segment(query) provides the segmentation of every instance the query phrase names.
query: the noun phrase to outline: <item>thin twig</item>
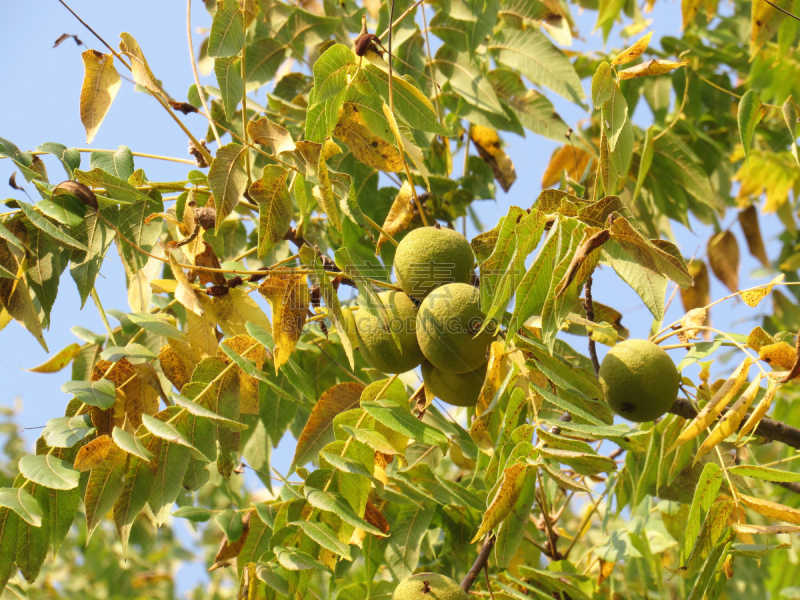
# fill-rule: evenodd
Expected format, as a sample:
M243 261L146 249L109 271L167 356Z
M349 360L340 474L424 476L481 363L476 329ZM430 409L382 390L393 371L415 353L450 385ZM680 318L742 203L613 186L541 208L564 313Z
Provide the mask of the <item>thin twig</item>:
M193 46L191 27L191 0L187 0L187 36L189 48L190 59L196 87L200 101L206 112L210 115L211 111L206 101L204 92L202 88L196 63L196 59ZM217 130L215 121L211 120L211 128L218 146L222 146L221 138Z
M469 591L485 566L488 562L493 547L495 542L495 537L493 533L490 533L486 539L480 552L476 560L463 580L461 584L461 587L464 592L469 592Z
M592 294L592 284L593 282L592 275L589 275L585 285L585 290L584 309L586 314L587 320L594 322L594 316ZM588 348L591 360L596 377L599 377L600 366L596 349L596 343L589 331Z
M391 53L391 30L395 27L409 14L418 6L425 0L418 0L416 2L400 15L396 21L392 22L390 27L389 27L378 37L382 40L389 34L390 43L389 50ZM390 22L393 14L393 4L392 6L390 16Z
M484 564L484 571L486 586L492 600L495 600L495 598L491 585L489 577L488 566L487 564Z
M789 16L794 19L800 21L800 17L797 16L775 4L769 0L764 0L768 4L786 15Z
M111 46L90 26L62 0L58 1L89 31L102 43L106 46L109 50L128 70L132 70L131 67L113 47Z

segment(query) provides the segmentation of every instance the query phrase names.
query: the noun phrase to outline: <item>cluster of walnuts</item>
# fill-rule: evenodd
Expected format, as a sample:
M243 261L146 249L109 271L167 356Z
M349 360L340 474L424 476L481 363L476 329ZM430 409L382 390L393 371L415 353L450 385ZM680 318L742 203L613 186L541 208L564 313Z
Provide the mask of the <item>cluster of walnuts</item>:
M403 291L389 291L379 294L386 315L363 300L352 323L361 354L369 365L383 373L402 373L420 366L427 389L442 400L456 406L471 406L476 404L485 376L488 359L488 349L493 339L491 327L483 327L484 317L480 309L480 291L470 283L476 259L465 236L453 230L433 226L413 230L401 241L396 250L394 268L397 284Z

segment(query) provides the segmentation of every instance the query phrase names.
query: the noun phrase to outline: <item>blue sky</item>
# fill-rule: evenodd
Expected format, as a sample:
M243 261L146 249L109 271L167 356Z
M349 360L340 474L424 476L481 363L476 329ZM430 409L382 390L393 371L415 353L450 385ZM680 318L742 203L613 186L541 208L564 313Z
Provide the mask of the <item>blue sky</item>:
M0 57L4 92L0 97L0 135L27 151L44 142L59 142L71 147L87 147L85 134L79 118L79 93L84 72L79 49L71 39L52 49L53 42L63 33L76 34L88 45L105 53L106 49L55 0L41 0L35 3L13 0L0 0ZM108 0L76 0L70 5L116 49L120 32L129 32L138 40L155 74L176 99L184 99L192 79L185 29L186 3L157 1L115 2ZM25 403L19 421L24 428L43 425L49 418L61 416L69 398L59 390L68 371L55 375L40 375L23 371L48 359L43 349L14 321L0 332L0 405L12 405L18 397ZM133 91L133 86L125 81L91 147L111 150L124 143L134 151L187 158L187 139L155 100ZM498 201L475 203L482 221L491 228L511 205L530 207L541 189L541 176L557 143L530 134L524 139L508 133L506 150L515 163L518 180L507 194L498 187ZM81 310L75 284L65 275L62 280L46 340L52 352L78 340L68 330L76 324L101 333L105 330L91 301ZM594 299L614 306L624 314L623 322L637 338L647 335L651 321L650 314L634 293L606 267L595 275ZM115 250L110 251L97 282L97 291L105 307L128 311L123 269ZM613 35L605 47L600 31L592 33L596 12L575 13L582 40L575 40L573 51L621 49L635 40L623 41ZM742 322L761 314L737 301L729 301L712 312L715 327L745 333L760 322ZM649 16L654 42L665 35L680 35L680 2L660 0ZM144 168L149 179L165 181L183 178L189 166L137 158L135 166ZM703 253L710 230L699 227L694 233L676 226L675 232L684 255ZM766 281L749 277L759 264L748 254L740 229L734 226L742 257L740 288ZM565 121L574 128L590 114L548 93ZM211 25L202 1L195 0L193 14L195 49L203 37L195 29ZM762 219L762 229L771 258L775 256L774 232L780 231L775 218ZM5 185L14 168L9 160L0 160L0 183L5 197L25 197ZM292 456L292 444L288 441L272 456L275 466L285 473ZM196 114L181 119L199 138L205 134L206 120ZM634 116L635 123L646 126L651 118L643 101ZM676 297L667 316L667 323L682 316L681 302ZM64 174L58 162L44 158L53 180ZM712 299L728 293L715 278L712 282ZM724 227L736 220L732 210L723 221ZM28 431L27 440L32 444L40 431ZM568 340L582 350L582 341L575 338ZM263 89L254 98L264 104ZM470 224L468 238L478 233ZM83 156L83 166L88 167L88 154ZM204 81L216 85L211 76ZM33 196L33 186L25 186Z

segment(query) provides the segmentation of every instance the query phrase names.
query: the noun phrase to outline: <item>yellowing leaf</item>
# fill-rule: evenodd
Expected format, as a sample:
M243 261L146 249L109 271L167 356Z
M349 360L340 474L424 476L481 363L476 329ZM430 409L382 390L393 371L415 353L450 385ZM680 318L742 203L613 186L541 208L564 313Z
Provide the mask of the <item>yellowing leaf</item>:
M396 147L372 132L355 103L345 102L339 112L338 121L333 131L334 135L346 144L355 158L365 164L377 170L387 172L400 172L404 169L402 159Z
M647 49L650 40L654 32L650 32L644 36L631 46L620 54L611 62L611 66L623 65L634 61Z
M92 49L82 53L85 72L80 97L80 116L87 133L87 143L91 143L97 132L103 120L121 85L121 79L114 66L112 54L104 54Z
M169 260L173 275L177 282L177 286L175 290L175 299L179 302L189 311L199 316L203 315L203 309L195 291L192 287L186 275L171 251L170 253Z
M286 235L291 223L293 207L287 184L289 170L279 165L266 165L260 179L252 183L249 189L250 195L259 207L258 248L258 258L264 258Z
M760 229L757 207L752 204L738 213L738 220L744 234L750 254L761 262L765 267L769 267L769 263Z
M402 185L395 199L383 224L383 230L392 237L403 231L409 226L415 215L414 197L410 184L406 180ZM376 254L389 239L381 232L377 244Z
M311 460L332 436L332 426L334 418L341 413L358 406L362 392L366 386L356 382L343 382L335 385L323 393L315 404L309 417L298 439L292 464L296 467L302 465Z
M517 178L513 162L504 151L501 146L501 141L496 131L485 126L472 124L469 135L477 150L481 159L491 168L494 176L505 192L508 192L510 188Z
M704 326L708 317L706 308L696 308L689 311L680 321L681 328L686 330L680 333L681 341L686 341L698 338L699 336L699 331L698 327Z
M707 250L709 263L714 274L732 293L738 291L739 276L739 251L738 244L734 235L729 230L715 234L708 240Z
M252 361L257 369L261 370L267 358L267 353L265 347L249 335L238 335L223 340L221 344L230 348L247 362ZM240 414L258 414L260 401L259 392L259 381L255 376L248 374L243 368L239 367L235 369L238 373L240 382L239 388ZM217 356L229 363L227 356L220 346L217 351Z
M478 531L471 541L472 544L479 540L490 531L498 526L505 518L509 516L521 492L525 478L534 467L519 462L503 470L503 478L495 495L485 513Z
M779 386L775 381L769 380L766 393L753 412L748 418L738 435L737 439L737 443L745 436L755 429L760 421L767 413L771 405L772 400Z
M133 78L136 83L146 88L151 93L160 97L166 102L170 101L169 95L165 92L152 72L137 41L128 33L121 33L120 49L121 53L129 58Z
M502 342L492 342L490 349L490 354L486 376L480 391L478 402L475 409L479 418L488 408L506 376L507 370L507 357L505 353L505 344Z
M227 216L231 214L243 197L247 186L247 175L244 168L245 150L241 145L234 143L229 143L218 149L215 157L210 166L208 174L208 183L214 198L216 213L216 231L218 232L221 224Z
M553 154L543 175L541 184L543 189L549 188L559 183L565 171L568 177L575 181L580 181L583 174L585 172L591 157L585 150L572 144L568 144L557 149Z
M758 352L761 348L775 343L775 339L760 327L755 327L748 336L747 343L747 347L748 347Z
M790 193L800 178L800 170L790 152L766 151L753 148L750 153L754 160L742 165L734 179L742 183L737 196L738 201L746 201L750 197L754 197L766 192L766 201L762 207L762 213L766 214L777 211L787 202Z
M285 152L293 152L296 146L291 136L287 130L281 126L274 123L265 117L258 119L249 121L247 127L248 136L256 143L267 146L271 146L276 155Z
M685 310L688 312L694 309L702 308L707 306L711 303L710 294L710 284L708 270L704 262L699 260L692 260L687 265L687 269L693 280L692 286L680 289L681 298Z
M490 456L494 455L494 444L489 430L489 426L493 411L484 412L484 413L473 421L469 429L469 434L479 449ZM431 398L434 396L426 391L426 396Z
M800 526L800 510L795 509L766 500L740 494L739 499L748 507L760 514L769 518Z
M682 29L685 29L687 25L693 21L704 0L682 0L681 6L682 18Z
M102 463L107 457L113 445L111 438L107 435L103 435L91 441L79 449L74 462L73 468L78 471L84 472L93 469Z
M64 368L81 352L80 344L74 343L64 348L55 355L39 366L26 370L30 372L43 373L54 373L60 371Z
M782 525L784 526L768 526L734 523L731 527L736 532L742 534L761 534L768 535L791 534L800 532L800 526Z
M668 453L673 451L680 446L696 437L718 417L746 380L749 369L753 361L749 356L737 368L728 380L722 386L671 446Z
M296 275L287 270L285 274L273 274L267 277L260 285L258 290L270 303L273 318L272 331L276 346L274 352L274 360L276 372L286 363L294 350L296 343L302 335L310 302L310 295L306 275Z
M399 149L410 157L413 163L425 181L428 191L430 191L430 185L427 168L424 163L424 157L422 152L416 144L409 140L402 134L392 113L389 106L384 102L382 108L384 114L395 137Z
M795 350L792 346L785 342L781 342L764 346L759 349L759 358L777 370L791 370L795 362L796 354Z
M751 31L750 50L751 56L755 56L764 45L767 42L776 34L781 23L786 17L786 13L776 9L773 5L777 6L788 12L793 12L793 4L791 0L770 0L770 2L761 1L752 3L751 12Z
M658 59L653 59L630 68L620 71L618 75L620 80L624 80L648 76L652 76L664 74L676 69L687 65L689 61L680 62Z
M760 384L763 375L760 371L757 376L733 406L720 420L715 428L701 446L695 456L694 463L716 446L735 432L746 415L747 411L759 392Z
M751 307L756 307L760 302L764 298L771 293L773 286L783 281L786 275L782 273L769 282L767 285L753 289L741 291L739 295L746 304Z

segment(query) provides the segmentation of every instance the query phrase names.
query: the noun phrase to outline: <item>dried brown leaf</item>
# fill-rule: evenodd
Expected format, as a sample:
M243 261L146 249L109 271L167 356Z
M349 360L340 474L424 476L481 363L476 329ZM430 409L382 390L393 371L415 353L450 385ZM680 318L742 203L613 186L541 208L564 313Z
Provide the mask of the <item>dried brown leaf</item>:
M724 231L714 235L708 240L707 251L710 266L715 276L732 292L737 292L739 283L739 271L740 261L738 243L734 235L729 231Z
M760 229L758 211L755 205L751 205L738 213L738 219L746 240L750 254L761 262L765 267L769 267L769 263Z

